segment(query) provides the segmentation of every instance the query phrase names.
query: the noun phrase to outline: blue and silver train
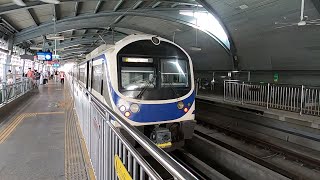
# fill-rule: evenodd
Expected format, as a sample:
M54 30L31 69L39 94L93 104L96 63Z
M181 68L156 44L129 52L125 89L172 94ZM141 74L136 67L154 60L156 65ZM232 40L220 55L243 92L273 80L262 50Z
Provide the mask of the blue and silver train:
M110 107L117 113L127 120L131 125L135 126L160 147L165 148L169 147L173 148L182 146L185 139L191 139L195 124L195 88L192 62L188 53L175 43L160 37L149 35L131 35L112 45L102 45L86 56L86 61L78 64L75 70L75 75L76 79L103 103Z

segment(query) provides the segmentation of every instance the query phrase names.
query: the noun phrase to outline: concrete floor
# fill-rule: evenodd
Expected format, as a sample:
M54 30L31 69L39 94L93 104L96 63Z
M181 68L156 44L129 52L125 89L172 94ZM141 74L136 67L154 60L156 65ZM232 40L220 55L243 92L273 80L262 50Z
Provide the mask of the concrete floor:
M63 87L59 84L51 83L46 86L40 86L38 94L31 98L30 102L26 102L26 106L10 120L6 123L0 132L0 137L3 137L1 142L0 140L0 180L35 180L39 179L44 180L51 180L65 179L65 173L64 168L65 160L64 156L65 142L65 123L63 102L64 98L63 91Z

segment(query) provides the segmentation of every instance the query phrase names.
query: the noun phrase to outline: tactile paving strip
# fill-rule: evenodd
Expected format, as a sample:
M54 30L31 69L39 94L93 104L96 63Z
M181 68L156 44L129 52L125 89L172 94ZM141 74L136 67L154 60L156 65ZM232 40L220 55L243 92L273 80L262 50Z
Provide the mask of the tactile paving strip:
M82 137L79 133L78 128L76 116L73 109L73 106L71 97L67 97L68 95L68 91L67 93L65 89L65 98L66 102L68 102L65 106L66 124L65 129L66 127L65 134L65 176L67 180L89 180L87 168L84 155L82 150L81 141L81 137Z

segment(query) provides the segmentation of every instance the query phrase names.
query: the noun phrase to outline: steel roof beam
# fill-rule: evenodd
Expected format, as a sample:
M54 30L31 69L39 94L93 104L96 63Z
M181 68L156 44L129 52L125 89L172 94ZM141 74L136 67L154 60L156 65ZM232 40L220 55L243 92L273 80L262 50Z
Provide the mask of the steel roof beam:
M92 44L94 42L98 40L101 40L100 37L93 38L89 37L82 39L76 39L73 41L66 41L60 44L59 44L58 48L68 48L72 49L70 48L75 47L82 45L87 45L88 47L88 44ZM106 35L101 37L105 38L103 39L111 42L112 38L112 36L110 35ZM124 37L115 36L116 40L119 40L123 38ZM45 48L52 48L54 47L53 43L51 46L45 46Z
M320 0L311 0L319 14L320 14Z
M114 7L113 11L117 11L123 3L125 1L123 0L119 0L115 7Z
M74 12L74 16L77 16L78 15L79 3L81 2L75 2Z
M152 5L152 8L155 8L159 6L162 2L158 1L156 3Z
M95 9L93 13L96 14L94 13L98 13L100 8L103 3L103 1L99 0L101 1L98 1Z
M114 21L113 24L116 24L121 21L124 17L124 15L120 15L122 16L118 16Z
M2 17L0 17L0 21L1 19L2 21L3 22L13 31L17 33L19 32L15 27Z
M121 10L117 12L102 12L95 14L87 14L79 16L73 17L68 17L56 22L58 31L64 31L73 28L80 28L80 25L82 28L97 27L98 24L102 28L101 21L94 21L100 17L115 16L120 16L124 14ZM180 19L172 13L170 17L167 12L160 11L160 12L130 10L131 11L125 11L127 16L135 16L155 18L160 20L171 21L169 22L179 23L187 26L196 28L196 25L188 21L184 16L180 16ZM43 24L37 27L33 27L26 29L19 33L15 37L15 42L20 42L32 38L34 38L49 31L50 28L52 28L52 22ZM214 39L229 53L229 50L222 41L210 32L205 30L200 30L207 34ZM105 27L109 25L106 21ZM158 30L157 34L161 33ZM113 25L116 26L118 25ZM144 32L146 31L141 31Z
M28 9L26 10L29 15L33 21L36 26L40 25L39 24L35 18L35 14L34 16L33 12L30 11L32 10Z
M132 8L132 9L136 9L141 5L143 1L142 0L138 0Z

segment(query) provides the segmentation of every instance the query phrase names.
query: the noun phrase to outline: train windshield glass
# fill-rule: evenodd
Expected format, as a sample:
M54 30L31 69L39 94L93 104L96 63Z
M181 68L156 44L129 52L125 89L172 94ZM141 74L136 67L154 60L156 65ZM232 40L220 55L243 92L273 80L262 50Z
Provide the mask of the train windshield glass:
M178 59L174 58L155 58L134 58L123 60L120 65L119 91L126 96L137 99L152 100L167 99L171 99L183 96L190 91L190 74L189 65L187 60Z
M188 71L187 61L183 60L171 59L161 59L161 87L171 86L180 87L187 87L189 86L188 79L189 76Z
M133 90L143 88L147 86L149 87L147 88L154 88L156 84L152 83L151 82L154 76L155 70L153 67L123 67L121 70L121 78L122 88L126 89L127 90Z
M189 62L189 58L185 52L175 45L168 42L163 41L159 44L155 44L150 40L140 40L131 43L124 47L119 51L117 56L118 64L118 89L124 96L136 99L147 100L166 100L173 99L184 96L190 92L192 87L191 75L192 71Z

